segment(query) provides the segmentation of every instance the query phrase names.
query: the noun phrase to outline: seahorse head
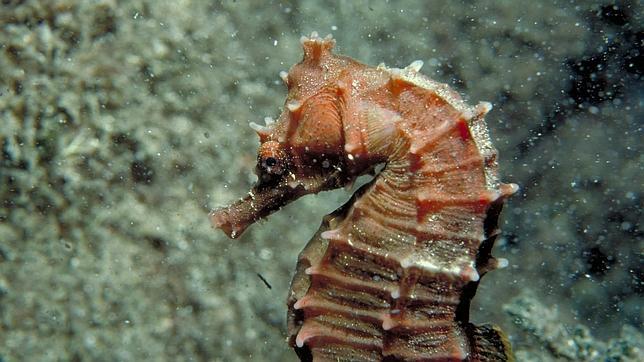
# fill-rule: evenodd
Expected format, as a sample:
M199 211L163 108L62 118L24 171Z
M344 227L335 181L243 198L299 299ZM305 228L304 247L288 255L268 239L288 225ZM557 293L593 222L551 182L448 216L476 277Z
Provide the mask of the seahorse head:
M261 141L258 151L256 168L257 180L247 196L227 207L214 210L210 216L214 226L221 229L232 238L236 238L251 224L277 210L286 204L304 195L341 187L351 182L355 177L346 166L341 144L337 143L333 136L329 137L322 133L317 136L296 129L295 134L299 135L290 139L283 137L286 131L278 120L269 134L263 129L259 132Z
M239 236L249 225L294 200L304 195L341 187L353 181L363 170L353 162L349 168L345 142L345 126L343 122L343 102L345 89L338 86L338 79L342 78L341 70L348 70L355 62L351 59L332 55L331 50L335 42L331 37L321 39L315 33L308 37L302 37L301 42L305 52L303 60L281 75L289 90L283 111L277 120L266 117L264 126L251 122L251 126L257 133L260 140L258 151L256 171L258 178L256 183L245 198L227 207L211 212L211 220L214 226L221 229L233 238Z

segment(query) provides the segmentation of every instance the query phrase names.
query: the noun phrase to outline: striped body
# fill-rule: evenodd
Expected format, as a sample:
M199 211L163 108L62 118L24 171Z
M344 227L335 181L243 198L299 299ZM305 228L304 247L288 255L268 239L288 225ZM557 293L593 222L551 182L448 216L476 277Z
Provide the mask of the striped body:
M262 194L266 188L284 190L287 196L261 204L250 223L298 196L344 185L380 164L385 165L372 182L362 187L349 202L325 219L320 229L301 253L289 296L289 340L303 360L330 361L430 360L441 361L492 361L512 359L509 345L494 327L477 327L469 323L469 306L481 276L504 263L491 257L490 251L498 231L497 220L504 198L516 192L516 185L501 184L497 177L496 150L492 147L483 117L492 108L487 102L471 108L446 85L438 83L418 73L421 63L415 62L405 69L374 68L332 53L333 39L303 38L305 58L284 76L289 92L284 111L277 122L255 127L262 142L258 164L260 180L254 194ZM222 211L215 211L212 217L215 225L227 231L244 231L246 220L242 203Z

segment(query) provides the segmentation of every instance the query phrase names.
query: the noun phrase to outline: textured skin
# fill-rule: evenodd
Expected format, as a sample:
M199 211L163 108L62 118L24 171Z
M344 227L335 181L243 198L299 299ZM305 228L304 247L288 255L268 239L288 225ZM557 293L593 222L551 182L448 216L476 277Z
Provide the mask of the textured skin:
M284 111L276 122L269 119L266 126L252 125L260 137L257 173L260 178L248 197L229 207L212 212L211 222L232 237L238 236L248 225L300 196L345 185L382 163L384 167L371 183L362 187L347 204L326 217L319 230L301 253L288 300L289 341L303 360L330 361L428 360L453 361L512 361L511 349L501 333L495 327L478 327L468 323L469 307L481 275L504 264L490 256L490 252L497 234L497 219L504 199L516 191L516 185L499 183L497 176L496 151L491 144L483 117L492 107L485 102L471 108L451 89L418 73L422 63L416 61L404 69L374 68L330 52L335 42L329 37L322 39L314 35L302 39L304 59L283 76L289 90Z

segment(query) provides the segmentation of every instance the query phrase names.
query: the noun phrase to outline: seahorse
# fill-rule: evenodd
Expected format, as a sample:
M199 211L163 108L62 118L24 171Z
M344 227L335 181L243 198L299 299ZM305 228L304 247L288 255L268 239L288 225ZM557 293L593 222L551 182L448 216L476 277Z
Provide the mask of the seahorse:
M491 143L484 117L492 108L486 101L469 107L452 88L418 73L423 62L415 61L405 68L371 67L350 58L332 53L336 41L330 36L323 38L314 33L301 39L304 53L302 61L280 74L288 89L283 111L277 120L265 119L265 125L250 124L260 138L256 170L258 181L246 197L227 207L214 210L210 215L211 223L235 239L251 224L301 196L350 185L359 175L378 172L372 180L360 188L347 203L324 219L320 228L300 254L288 298L288 340L302 360L327 361L513 361L510 344L498 327L476 326L469 322L469 308L481 276L493 269L507 265L507 260L491 257L491 249L499 233L498 218L505 198L517 191L518 185L501 183L498 178L497 152Z

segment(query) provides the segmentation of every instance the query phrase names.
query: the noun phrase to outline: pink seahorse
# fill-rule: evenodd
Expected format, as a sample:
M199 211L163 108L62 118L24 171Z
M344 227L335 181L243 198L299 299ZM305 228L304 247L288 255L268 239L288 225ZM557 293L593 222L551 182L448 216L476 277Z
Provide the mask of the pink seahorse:
M508 262L491 257L490 252L498 232L497 220L505 198L517 190L517 185L500 183L497 174L497 153L491 143L484 117L492 105L483 102L471 108L450 88L418 73L423 63L417 60L404 69L367 66L350 58L333 54L334 39L321 39L314 33L310 38L303 37L304 59L282 76L289 90L284 111L275 123L269 119L265 126L251 124L260 137L257 169L258 181L247 197L230 206L211 212L212 223L233 238L238 237L249 225L301 196L344 186L380 165L385 165L372 181L358 190L349 202L325 218L319 230L301 253L288 300L288 327L291 344L303 360L330 361L430 360L451 361L512 361L512 353L507 341L496 327L469 324L469 306L482 275Z

